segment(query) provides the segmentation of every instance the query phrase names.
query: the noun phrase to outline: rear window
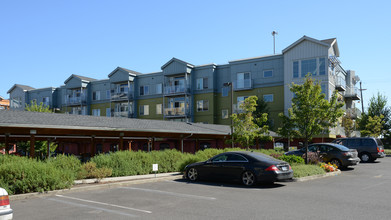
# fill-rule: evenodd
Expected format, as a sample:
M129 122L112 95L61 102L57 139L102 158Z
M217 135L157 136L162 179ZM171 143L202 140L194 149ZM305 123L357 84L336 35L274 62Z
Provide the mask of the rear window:
M362 145L367 147L374 146L375 146L375 141L372 139L363 139L362 141Z
M334 146L334 147L342 151L349 151L350 149L344 146L339 144L332 145Z
M383 146L383 144L381 140L376 138L375 140L376 140L378 146Z

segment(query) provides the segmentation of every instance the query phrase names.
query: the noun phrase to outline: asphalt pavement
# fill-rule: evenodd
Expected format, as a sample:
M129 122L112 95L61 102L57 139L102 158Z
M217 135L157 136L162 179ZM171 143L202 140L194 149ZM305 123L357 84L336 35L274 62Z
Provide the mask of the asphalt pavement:
M372 219L391 219L390 205L391 201L391 157L380 159L374 163L360 164L353 169L344 170L341 175L301 182L284 182L271 185L260 185L249 188L236 183L202 182L190 183L179 178L164 178L159 181L130 182L121 184L87 190L69 191L62 191L46 196L11 201L11 206L14 210L14 219L130 219L134 218L145 219Z

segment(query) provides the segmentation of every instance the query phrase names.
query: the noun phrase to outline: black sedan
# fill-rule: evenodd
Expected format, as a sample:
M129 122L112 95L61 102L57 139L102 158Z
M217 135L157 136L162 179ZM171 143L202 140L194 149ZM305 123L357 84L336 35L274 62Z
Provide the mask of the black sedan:
M348 148L342 145L330 143L315 143L317 144L312 144L308 146L308 152L312 152L316 153L323 162L329 162L336 165L340 168L344 168L348 166L356 165L361 161L359 160L357 150ZM284 154L288 155L292 155L303 156L305 153L305 147L295 151L290 151Z
M209 179L233 181L240 181L247 186L251 186L261 181L266 182L273 182L292 179L293 175L293 171L288 163L274 158L261 153L245 151L238 151L236 152L228 152L217 155L206 161L191 164L185 167L184 177L191 181L195 181L199 179Z

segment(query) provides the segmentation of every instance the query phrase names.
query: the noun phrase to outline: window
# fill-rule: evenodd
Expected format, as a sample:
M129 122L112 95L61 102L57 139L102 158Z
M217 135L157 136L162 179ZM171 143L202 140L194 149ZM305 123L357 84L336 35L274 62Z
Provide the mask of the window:
M140 115L149 115L149 105L141 105L140 108Z
M197 112L208 111L209 105L209 104L208 100L200 100L198 101L197 102Z
M162 104L156 104L156 114L162 114Z
M170 149L170 145L167 143L161 143L159 146L159 150L163 150Z
M100 109L94 109L92 110L93 116L100 116Z
M94 92L93 93L93 100L100 100L100 91L96 91Z
M237 73L237 88L249 88L251 84L250 73L248 72L244 72L246 73Z
M228 114L228 109L223 109L222 112L222 119L228 119L229 115L228 116L229 112Z
M321 92L325 94L326 94L326 84L321 84Z
M213 162L225 162L227 159L229 157L225 154L221 155L220 155L212 159Z
M49 97L43 97L43 100L42 98L43 105L47 105L48 107L49 103Z
M325 58L319 58L319 75L325 75L326 71Z
M241 155L233 154L228 154L228 156L227 161L232 162L248 162L248 160L242 156Z
M160 83L161 84L156 84L156 94L162 94L162 84Z
M106 99L110 99L111 98L111 94L110 90L106 90Z
M263 71L263 77L266 78L273 77L273 70L267 70Z
M222 97L227 97L228 96L229 88L230 87L224 86L222 88Z
M240 107L240 106L244 101L244 100L248 98L248 96L240 96L242 97L237 97L237 105L239 109Z
M293 64L293 78L298 78L299 76L299 65L298 61L294 61Z
M198 78L196 81L196 89L199 90L207 89L208 87L208 78Z
M140 95L149 95L149 86L147 85L145 86L140 86Z
M308 73L311 73L313 77L314 76L316 75L316 59L311 59L307 60L302 60L301 63L301 77L305 77Z
M265 94L267 95L263 95L263 100L266 102L273 102L274 98L274 95L272 94Z
M111 108L106 108L106 117L111 117Z

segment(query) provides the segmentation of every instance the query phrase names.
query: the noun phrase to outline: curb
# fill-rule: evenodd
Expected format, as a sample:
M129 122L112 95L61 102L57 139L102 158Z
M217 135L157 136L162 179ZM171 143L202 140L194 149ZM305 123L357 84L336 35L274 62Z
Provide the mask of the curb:
M173 173L168 173L156 174L156 178L154 174L142 175L122 177L106 178L102 179L100 182L96 182L98 179L93 179L79 180L75 181L75 185L68 189L64 189L44 192L38 192L22 194L13 195L9 196L10 201L13 201L27 199L43 197L47 196L51 196L62 193L78 192L82 191L91 190L101 189L112 188L125 185L138 184L142 183L155 182L166 180L171 180L182 179L182 174L178 172Z
M336 170L338 171L331 172L325 173L327 174L322 174L310 176L298 178L297 178L292 179L296 182L302 182L312 180L328 177L340 175L342 173L341 170Z

